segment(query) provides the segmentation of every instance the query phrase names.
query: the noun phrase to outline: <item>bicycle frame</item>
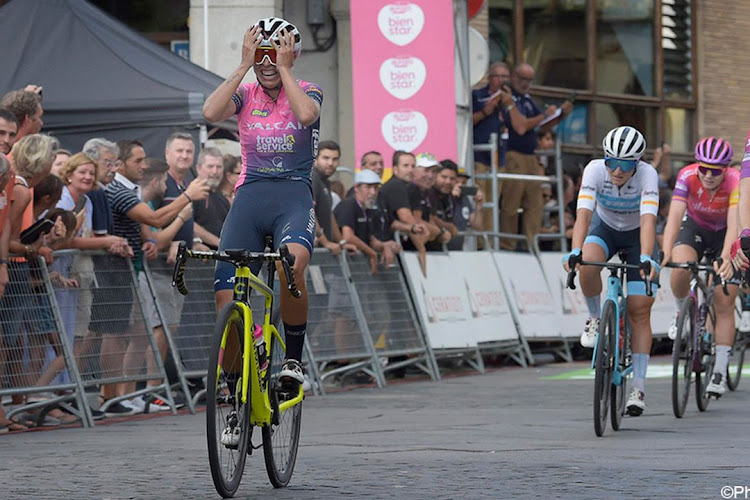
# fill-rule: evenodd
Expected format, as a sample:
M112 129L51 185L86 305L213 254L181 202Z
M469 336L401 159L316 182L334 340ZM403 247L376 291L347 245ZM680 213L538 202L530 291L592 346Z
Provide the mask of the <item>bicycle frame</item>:
M708 286L707 282L709 275L713 270L704 266L694 265L689 264L686 266L691 272L691 278L689 295L693 298L695 304L694 313L694 323L699 331L693 332L692 347L693 345L692 362L692 370L696 373L700 372L703 366L702 357L703 353L700 353L698 348L700 341L699 334L705 333L706 329L706 322L710 317L712 328L715 328L714 293L714 285ZM705 305L706 311L706 316L702 318L701 309ZM699 274L702 270L707 274L706 279L701 278ZM703 302L699 301L699 292L702 293L704 298ZM714 275L714 284L716 277Z
M255 349L250 328L254 325L252 310L249 305L249 292L252 288L264 296L264 320L262 326L264 342L268 349L271 344L271 337L275 336L280 345L285 349L285 345L278 330L271 322L271 316L273 305L273 299L274 261L269 261L267 266L268 284L264 283L245 266L238 266L235 272L234 300L242 311L245 328L243 346L244 350L242 372L242 390L241 394L242 402L246 404L249 394L251 402L251 424L257 426L269 425L274 414L274 403L269 399L268 385L270 378L270 373L261 373L257 350ZM301 402L303 398L303 392L301 385L297 396L278 405L278 411L283 411ZM222 351L226 346L227 336L226 331L222 342Z
M608 267L610 274L607 281L607 293L601 309L602 313L608 300L613 303L617 321L615 323L616 337L614 359L619 359L621 343L620 339L623 334L621 327L627 325L627 309L623 310L622 303L626 302L626 297L623 290L622 281L624 278L626 270L622 268ZM617 366L612 375L612 384L618 386L622 384L623 379L627 377L633 371L632 363L622 371ZM594 347L591 368L595 368L596 353L598 346L598 342L596 342ZM599 334L597 331L597 339Z

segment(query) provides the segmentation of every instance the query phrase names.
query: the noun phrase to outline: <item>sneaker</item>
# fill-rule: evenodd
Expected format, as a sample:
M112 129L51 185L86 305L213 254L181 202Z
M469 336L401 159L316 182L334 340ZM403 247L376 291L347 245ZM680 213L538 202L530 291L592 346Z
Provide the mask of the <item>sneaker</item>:
M581 345L588 348L593 348L595 345L600 319L591 317L587 319L580 341Z
M126 405L127 401L117 402L118 403L111 404L105 408L104 412L106 417L110 418L115 417L129 416L135 414L135 408L131 406Z
M676 339L677 331L677 325L679 317L679 311L676 311L673 316L673 318L668 330L668 338L672 340Z
M237 412L233 411L226 417L226 425L222 432L220 439L221 444L230 449L237 449L240 439L241 428L238 424Z
M726 381L725 377L720 373L714 373L711 383L707 386L706 390L708 395L712 395L718 399L721 396L725 393L727 388Z
M742 311L739 327L740 332L745 333L750 333L750 311Z
M156 398L150 395L144 395L133 399L139 402L136 404L142 405L143 411L146 413L156 413L164 411L170 411L171 407L164 401L158 398Z
M283 363L282 368L279 374L279 379L281 383L285 385L290 384L294 384L296 385L304 383L304 374L300 362L294 359L286 359Z
M91 410L92 419L95 421L99 421L105 418L105 414L104 412L99 410L91 409L90 412Z
M643 412L646 406L645 403L645 394L644 392L634 388L631 392L626 404L626 413L630 416L640 416Z

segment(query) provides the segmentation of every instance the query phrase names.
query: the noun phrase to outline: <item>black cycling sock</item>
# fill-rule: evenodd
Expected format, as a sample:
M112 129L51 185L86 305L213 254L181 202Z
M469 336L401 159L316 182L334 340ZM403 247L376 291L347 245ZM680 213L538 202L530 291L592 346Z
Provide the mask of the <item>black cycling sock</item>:
M307 323L303 323L302 325L290 325L284 322L286 347L286 355L287 359L294 359L301 362L302 353L304 345Z

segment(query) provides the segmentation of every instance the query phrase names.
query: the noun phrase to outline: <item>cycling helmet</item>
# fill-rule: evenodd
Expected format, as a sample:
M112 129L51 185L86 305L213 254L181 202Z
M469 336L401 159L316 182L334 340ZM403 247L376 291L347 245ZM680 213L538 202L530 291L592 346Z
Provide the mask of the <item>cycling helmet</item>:
M283 34L288 31L294 35L294 51L296 56L299 56L301 49L301 37L297 28L292 24L281 18L273 17L270 17L259 20L257 24L262 31L263 39L260 44L261 47L273 47L270 40L279 41L279 34Z
M733 157L733 149L729 142L721 138L714 137L702 138L696 145L694 152L697 161L711 164L728 165Z
M602 142L603 149L606 157L610 158L628 160L640 160L646 148L646 142L642 134L634 128L629 126L622 126L610 130L605 137Z

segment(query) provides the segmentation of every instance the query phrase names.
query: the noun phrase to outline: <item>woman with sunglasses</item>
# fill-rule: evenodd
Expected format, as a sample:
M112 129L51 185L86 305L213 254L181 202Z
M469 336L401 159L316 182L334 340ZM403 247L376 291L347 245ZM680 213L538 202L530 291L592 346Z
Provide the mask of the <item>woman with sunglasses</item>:
M626 252L627 263L640 266L640 270L627 270L627 311L632 327L633 387L626 404L627 414L638 417L645 409L645 379L651 347L652 335L650 316L654 298L647 295L645 280L648 270L655 296L659 268L656 259L655 229L659 198L657 173L653 166L640 160L647 146L642 134L633 127L623 126L610 130L602 142L605 158L591 161L585 168L577 201L577 209L572 241L573 250L562 260L566 271L583 261L607 261L621 250ZM581 340L583 347L594 347L599 323L601 293L602 289L601 268L593 266L582 266L580 270L580 282L590 316L585 325Z
M288 384L303 383L303 374L300 362L305 338L308 308L304 271L310 260L315 233L315 224L311 186L311 173L318 142L320 109L324 95L317 84L296 79L291 69L301 51L301 37L296 27L283 19L271 17L260 20L245 32L240 65L206 100L203 110L205 119L215 123L237 114L242 154L242 171L235 185L235 196L221 233L219 249L243 248L256 252L264 251L265 236L272 236L276 246L284 242L295 257L294 276L302 297L295 300L284 286L281 296L281 310L286 334L287 356L279 377ZM226 263L217 263L215 275L216 309L221 310L232 298L234 267ZM258 82L241 84L242 80L252 67ZM258 263L253 269L256 274L260 267Z
M715 267L732 279L731 246L737 235L737 226L740 172L728 167L734 153L730 143L721 138L709 137L700 140L695 147L695 157L697 162L685 167L679 172L674 189L664 234L664 254L662 265L672 262L700 261L705 254L722 258L721 269L718 261L713 262ZM721 396L726 390L726 375L729 353L734 342L735 330L734 305L738 289L738 280L730 279L728 289L729 295L717 293L714 300L717 314L715 330L716 342L716 361L713 378L707 388L707 393ZM677 302L677 310L668 331L669 338L674 340L677 330L678 313L689 292L690 282L690 272L685 269L673 269L670 280L672 292Z

